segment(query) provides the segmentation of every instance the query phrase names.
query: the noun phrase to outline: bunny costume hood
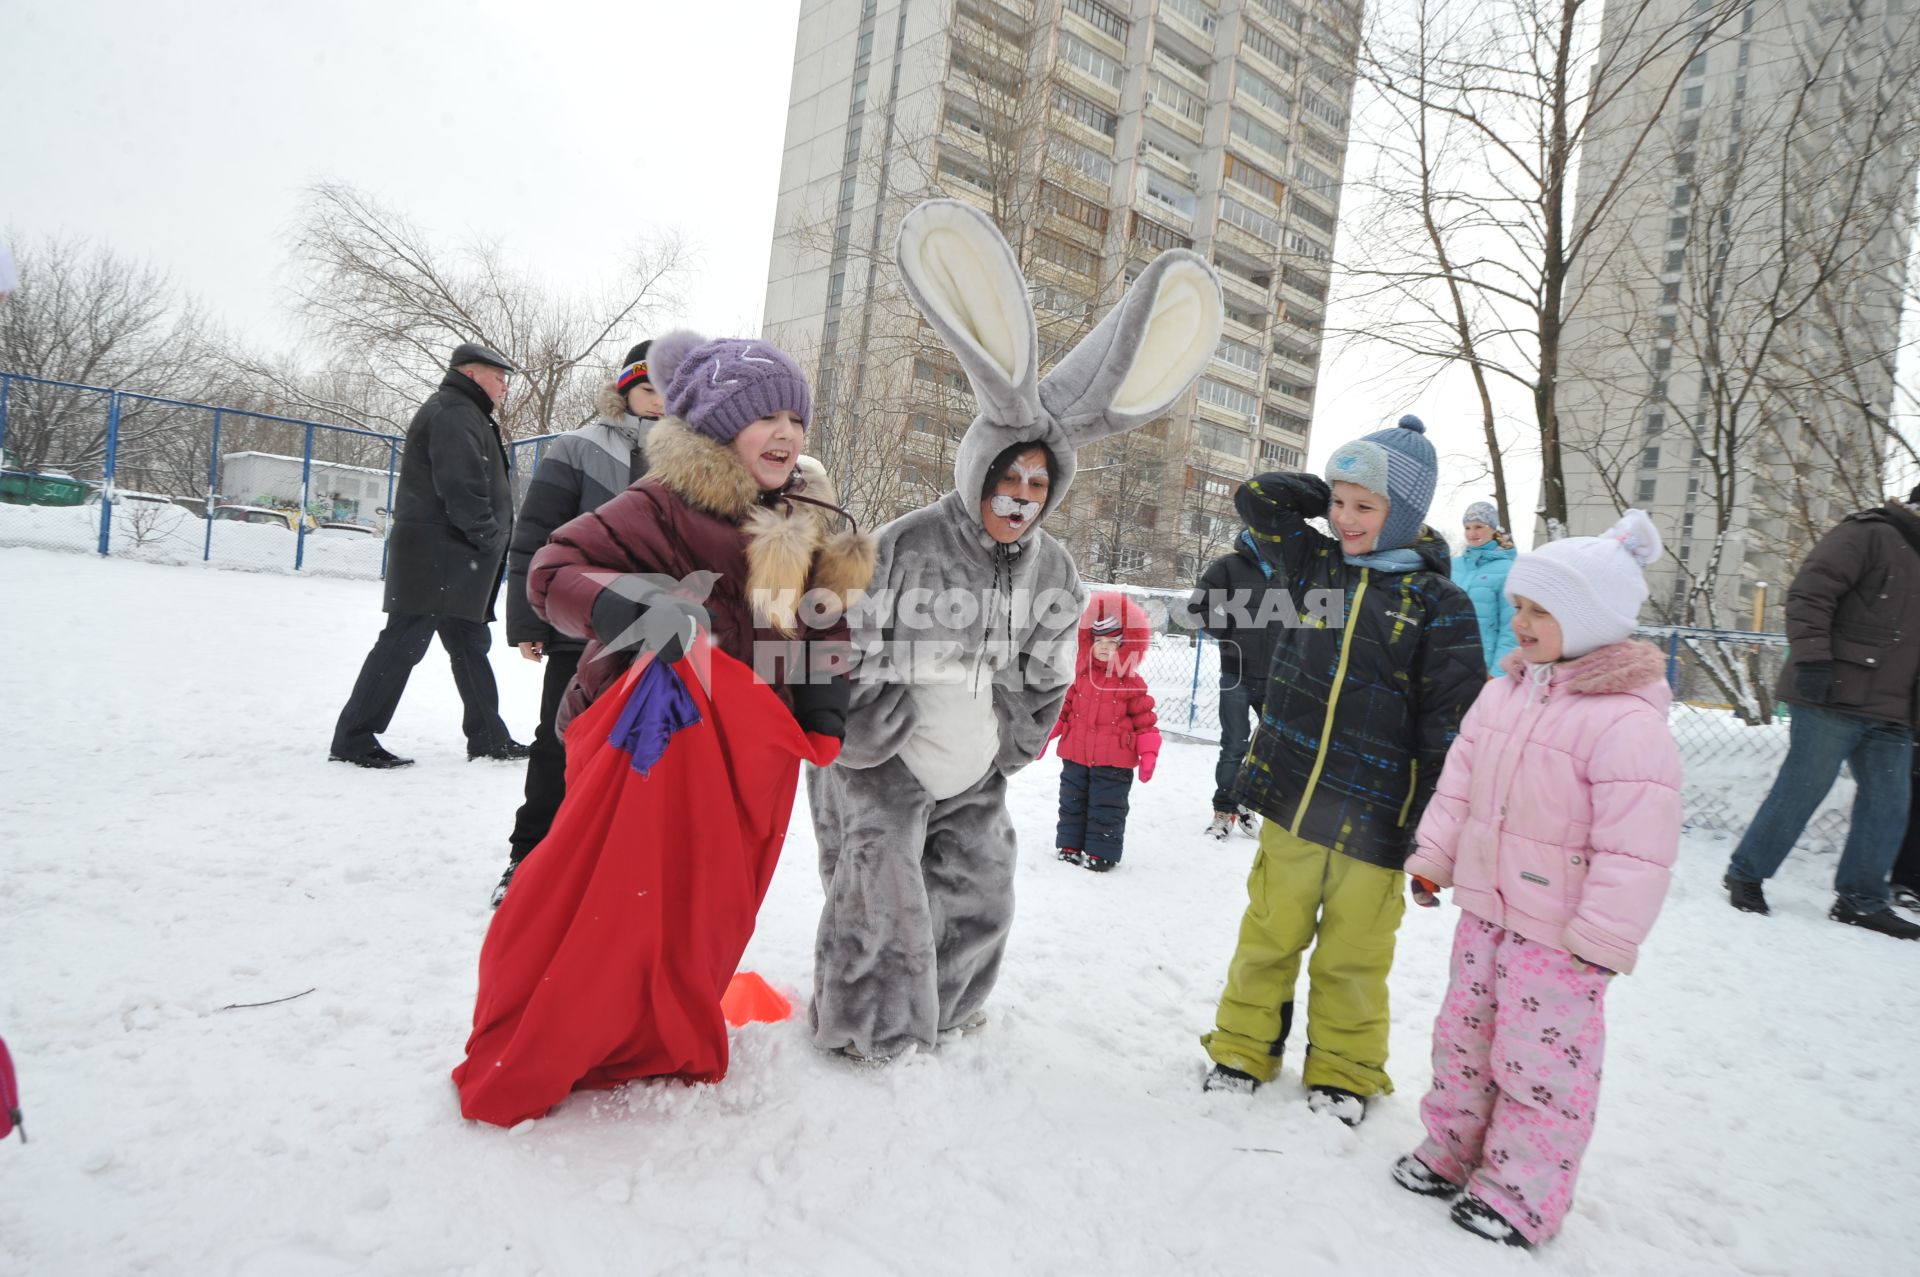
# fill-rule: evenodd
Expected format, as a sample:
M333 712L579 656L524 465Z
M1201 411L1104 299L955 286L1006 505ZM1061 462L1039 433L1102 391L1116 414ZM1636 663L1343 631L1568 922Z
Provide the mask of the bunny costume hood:
M928 323L951 349L974 389L979 412L956 450L954 491L882 527L871 604L849 610L854 649L852 706L840 763L807 777L826 891L816 956L812 1021L817 1045L870 1057L891 1055L974 1016L992 989L1012 914L1013 830L1004 802L1008 777L1039 755L1072 682L1084 595L1070 554L1039 526L1072 487L1080 447L1141 426L1164 414L1201 373L1218 345L1223 317L1218 283L1206 261L1188 250L1170 251L1151 263L1109 314L1042 378L1034 313L1013 252L990 219L969 204L945 199L923 203L904 217L897 248L905 284ZM1009 546L995 541L981 520L993 460L1020 444L1044 445L1053 457L1043 509Z

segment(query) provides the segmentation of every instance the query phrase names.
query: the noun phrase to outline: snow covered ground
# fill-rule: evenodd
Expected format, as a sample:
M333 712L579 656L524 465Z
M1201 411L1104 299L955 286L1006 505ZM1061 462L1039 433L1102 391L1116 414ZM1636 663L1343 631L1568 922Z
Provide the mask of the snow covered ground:
M1518 1272L1910 1273L1911 1223L1920 1192L1920 949L1826 922L1831 859L1801 853L1771 888L1775 917L1735 915L1719 892L1725 837L1690 835L1667 910L1636 974L1613 985L1606 1099L1574 1212L1561 1237L1531 1259L1470 1238L1386 1178L1390 1161L1417 1141L1428 1029L1442 989L1454 910L1408 912L1394 978L1393 1095L1355 1132L1306 1112L1292 1054L1283 1081L1250 1100L1200 1094L1201 1049L1232 943L1253 843L1203 839L1212 750L1173 743L1137 801L1123 869L1098 878L1050 856L1056 763L1034 765L1013 786L1023 842L1019 923L987 1030L876 1073L815 1054L796 1021L739 1033L731 1076L715 1087L648 1084L573 1098L544 1121L511 1133L461 1121L449 1077L467 1032L477 954L522 777L517 766L465 762L455 692L438 648L422 664L386 743L420 763L388 775L326 763L328 728L380 620L378 583L168 567L19 548L0 550L0 708L10 739L0 783L0 1030L17 1056L32 1143L0 1145L0 1273L65 1276L137 1273L295 1277L352 1274ZM803 807L745 965L792 991L807 988L819 889ZM506 717L522 738L531 733L539 669L496 647ZM1758 801L1769 776L1726 780Z

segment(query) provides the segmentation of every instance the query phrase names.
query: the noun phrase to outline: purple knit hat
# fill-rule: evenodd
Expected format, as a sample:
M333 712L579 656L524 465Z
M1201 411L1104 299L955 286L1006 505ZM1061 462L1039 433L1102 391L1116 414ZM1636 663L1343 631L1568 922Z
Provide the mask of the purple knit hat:
M810 420L810 392L804 375L793 359L769 343L755 339L708 339L682 329L654 340L649 352L649 379L664 392L666 412L685 420L694 431L725 445L755 420L784 409L794 412L804 427Z

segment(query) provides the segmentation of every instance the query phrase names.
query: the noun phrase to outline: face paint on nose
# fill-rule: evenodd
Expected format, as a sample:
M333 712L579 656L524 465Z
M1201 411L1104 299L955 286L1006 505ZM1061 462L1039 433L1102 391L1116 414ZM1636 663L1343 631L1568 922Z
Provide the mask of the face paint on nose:
M991 498L990 509L995 515L1004 519L1013 527L1021 527L1037 518L1043 506L1042 502L1023 501L1007 495L997 494Z

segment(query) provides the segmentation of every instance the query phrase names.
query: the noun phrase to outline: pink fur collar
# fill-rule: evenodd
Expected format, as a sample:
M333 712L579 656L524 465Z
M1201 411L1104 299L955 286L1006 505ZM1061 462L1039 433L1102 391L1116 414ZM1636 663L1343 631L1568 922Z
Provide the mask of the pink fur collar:
M1632 639L1602 647L1578 659L1556 665L1551 683L1573 693L1600 695L1629 692L1665 679L1665 658L1656 646L1643 641ZM1518 652L1512 652L1501 663L1508 676L1525 679L1528 665Z

